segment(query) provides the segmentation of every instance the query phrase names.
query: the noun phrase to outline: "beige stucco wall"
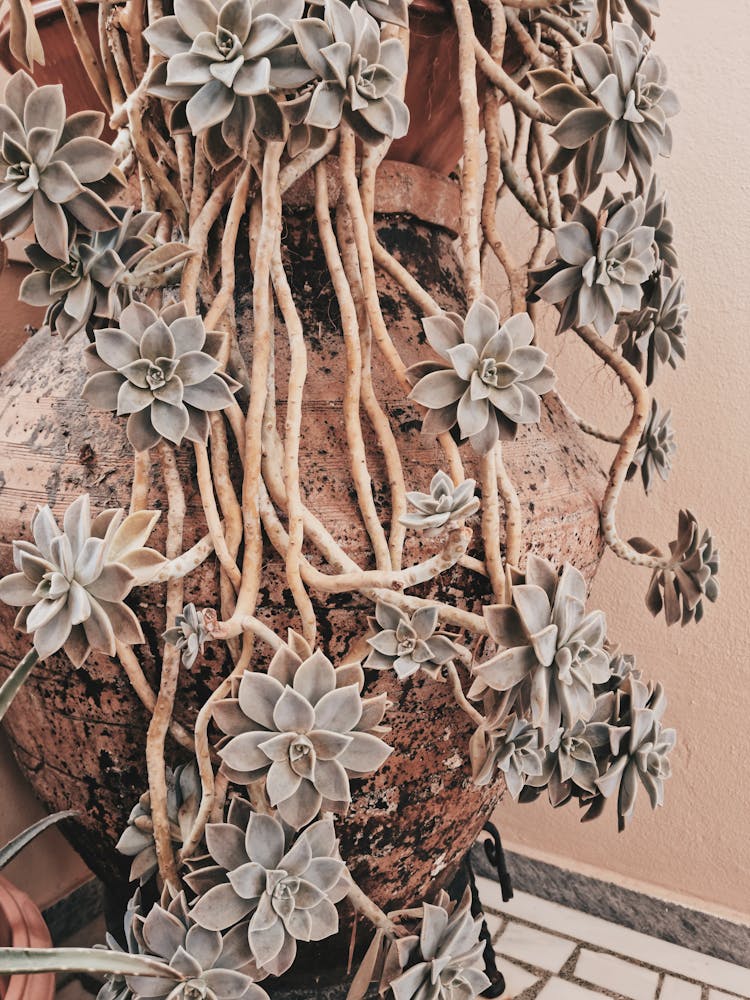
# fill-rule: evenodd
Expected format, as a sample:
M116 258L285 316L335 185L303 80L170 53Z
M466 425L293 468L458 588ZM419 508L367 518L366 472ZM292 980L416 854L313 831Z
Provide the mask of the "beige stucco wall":
M665 808L652 815L642 791L632 828L618 836L612 811L595 823L581 824L575 804L553 812L546 799L531 806L502 805L497 817L508 842L522 851L554 856L560 863L592 867L605 877L635 879L659 894L692 896L710 909L729 908L750 918L750 786L747 769L748 730L750 722L750 642L748 638L747 532L750 488L748 443L750 354L748 280L750 213L748 191L750 78L747 49L750 38L750 8L745 0L726 0L714 6L701 0L663 0L657 43L682 102L682 114L674 121L675 147L672 159L662 161L661 171L670 192L682 266L688 282L691 313L687 364L658 378L655 395L666 406L672 406L679 448L671 480L656 487L647 502L637 482L626 487L619 518L623 536L642 534L662 545L674 537L679 506L688 506L715 531L721 550L721 603L710 607L702 624L681 630L651 619L642 604L649 575L606 555L593 589L592 604L606 610L612 634L635 653L647 676L663 680L670 700L668 721L680 731ZM625 397L594 357L569 349L572 334L551 345L563 386L576 411L612 431L626 424Z
M658 894L691 896L710 909L729 908L750 917L750 862L747 848L750 820L747 761L750 672L747 595L743 572L748 563L745 524L750 513L747 440L750 337L748 326L748 191L750 79L747 67L750 18L747 0L723 0L714 10L702 0L663 0L658 43L684 107L675 124L675 154L662 170L669 186L684 270L689 282L692 314L688 364L658 381L658 396L665 405L673 405L680 449L672 479L646 503L637 484L626 489L620 517L624 536L642 532L662 544L673 538L678 507L688 503L716 532L722 551L722 599L700 626L679 631L651 621L642 603L649 575L606 557L591 600L608 612L612 633L634 651L647 675L664 680L670 696L669 719L681 732L665 809L652 815L642 800L632 829L618 837L612 811L595 824L580 825L575 805L553 813L545 801L532 806L503 805L497 816L509 845L619 880L635 880ZM549 344L567 396L583 414L615 430L628 419L624 398L597 362L566 339ZM44 905L83 878L83 867L54 831L15 864L10 874ZM0 815L0 842L41 813L0 743L0 781L5 807ZM3 287L2 340L21 318Z

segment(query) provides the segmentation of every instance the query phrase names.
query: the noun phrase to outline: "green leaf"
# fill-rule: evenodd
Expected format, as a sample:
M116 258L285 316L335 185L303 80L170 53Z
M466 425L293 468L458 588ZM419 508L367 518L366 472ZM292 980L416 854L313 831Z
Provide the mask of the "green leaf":
M0 948L0 974L7 975L74 971L107 974L162 977L181 982L184 978L179 972L158 960L142 956L93 948Z
M4 868L23 848L46 829L64 819L78 815L72 810L58 812L45 817L25 829L0 849L0 871Z
M0 721L2 720L18 691L38 661L39 657L36 649L32 648L6 679L0 688Z

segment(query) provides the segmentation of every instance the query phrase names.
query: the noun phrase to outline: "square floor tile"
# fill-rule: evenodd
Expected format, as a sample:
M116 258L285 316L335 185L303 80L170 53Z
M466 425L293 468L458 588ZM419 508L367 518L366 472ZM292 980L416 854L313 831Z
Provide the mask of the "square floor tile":
M564 981L558 978L554 978L549 980L543 989L538 995L537 1000L609 1000L604 994L587 989L576 984Z
M576 977L634 1000L654 1000L659 980L659 973L611 955L584 949L579 956L574 973Z
M702 996L702 986L666 975L659 996L659 1000L701 1000Z
M559 972L576 947L576 942L510 921L494 946L500 954L523 961L527 964L553 972Z
M506 989L500 1000L510 1000L517 997L538 982L538 977L505 959L500 956L497 960L497 967L505 979Z

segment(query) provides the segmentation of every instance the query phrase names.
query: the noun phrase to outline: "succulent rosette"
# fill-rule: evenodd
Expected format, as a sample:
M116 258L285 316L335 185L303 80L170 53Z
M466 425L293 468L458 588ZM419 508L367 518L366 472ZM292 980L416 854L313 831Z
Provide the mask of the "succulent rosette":
M640 309L621 318L615 336L615 344L621 348L624 357L645 374L647 385L651 385L660 366L668 364L673 369L686 358L688 308L685 298L685 280L666 264L662 264L653 282L649 286Z
M111 229L117 219L92 185L106 180L124 180L114 166L116 153L109 144L99 139L104 125L104 114L84 111L67 118L62 85L37 86L24 71L20 70L8 80L0 110L0 235L4 239L20 235L33 223L36 241L50 257L67 260L71 226L77 224L91 231Z
M263 974L280 976L290 968L296 957L298 941L320 941L338 932L337 903L348 893L349 881L347 869L340 857L332 819L328 817L313 823L291 840L281 822L273 816L250 813L246 803L234 799L225 823L209 823L206 829L206 844L214 867L200 869L195 876L187 876L188 882L199 887L200 893L191 910L191 917L203 928L215 932L234 927L230 932L244 935L254 961Z
M714 603L718 598L719 588L717 577L719 570L719 552L708 528L701 534L695 515L688 509L679 512L678 538L669 544L670 553L668 557L650 542L642 538L633 538L629 542L637 551L665 559L666 565L653 571L646 599L646 606L655 617L663 611L668 627L680 621L683 626L692 620L699 622L704 615L704 599Z
M556 250L552 252L553 263L531 274L537 285L531 297L556 304L560 310L559 333L575 325L592 325L601 336L607 334L620 314L640 309L643 298L643 285L654 271L656 264L654 253L654 227L644 224L645 207L642 197L637 197L613 209L605 203L597 215L582 203L577 205L570 221L562 223L554 231Z
M47 306L44 324L66 341L84 328L92 337L94 328L109 325L118 319L124 306L130 302L133 288L150 280L156 274L163 275L191 253L180 243L159 244L154 235L159 219L159 212L140 212L115 206L111 210L119 222L115 228L90 234L77 233L70 246L66 261L52 257L36 243L26 247L26 254L34 269L22 282L19 295L22 301L38 306Z
M674 431L671 424L671 410L661 414L658 402L653 399L649 416L643 431L639 444L627 473L627 478L632 479L640 472L645 493L649 494L657 474L664 482L668 479L671 469L671 460L677 448Z
M132 859L129 877L131 881L138 880L142 886L156 873L158 866L151 813L151 798L148 790L140 798L130 813L127 826L116 845L119 852ZM172 839L176 845L181 845L189 833L196 818L201 799L201 785L196 762L191 761L174 768L166 767L167 811Z
M208 632L203 611L196 609L194 603L188 603L183 609L182 613L176 616L174 626L166 631L163 635L165 642L175 646L181 653L181 659L183 666L189 669L194 665L199 655L203 650L208 637Z
M619 171L625 177L631 165L640 191L649 185L657 156L671 153L672 137L668 119L679 111L679 103L674 93L666 84L666 70L663 61L651 51L647 39L631 25L618 22L613 24L610 51L595 42L585 42L572 48L572 56L585 87L584 91L571 83L566 74L554 69L542 69L531 74L541 106L559 122L551 134L561 148L547 165L548 173L559 173L574 161L576 177L581 194L585 195L596 188L602 175Z
M539 745L539 730L527 721L512 714L499 721L488 718L483 726L479 727L472 738L470 748L474 781L479 786L488 785L498 770L504 774L507 788L513 799L517 799L530 776L542 775L544 754Z
M227 0L223 3L212 0L175 0L173 14L155 20L144 32L148 44L168 59L157 66L149 80L149 92L178 104L171 118L172 131L188 129L195 135L205 136L205 148L215 167L236 155L245 156L253 130L265 137L280 138L282 119L272 92L293 90L311 79L314 74L302 58L292 39L292 21L303 16L304 0Z
M409 123L409 111L400 96L400 87L406 73L406 55L402 44L397 38L381 41L379 23L355 0L350 7L340 0L325 0L323 19L309 16L293 22L294 32L301 54L315 75L316 83L281 108L293 126L300 124L327 131L337 128L344 119L365 143L378 144L385 137L397 139L406 135Z
M424 493L417 491L407 492L406 497L413 510L401 516L400 521L404 526L421 531L428 537L434 537L449 525L462 523L480 509L480 500L475 496L476 482L472 479L467 479L455 486L449 475L440 470L433 477L430 483L430 493Z
M207 332L200 316L187 316L183 302L168 306L158 314L141 302L132 302L122 311L118 328L107 328L95 331L95 341L83 352L90 374L81 394L94 408L116 411L118 415L128 415L127 436L135 451L146 451L164 438L178 445L185 439L206 444L210 429L208 415L232 405L239 384L222 370L216 356L223 341L223 334Z
M267 994L255 981L260 976L250 954L243 929L234 930L223 936L196 924L189 913L185 894L181 891L171 900L166 896L152 906L144 917L138 893L129 906L125 920L126 944L129 953L151 957L164 964L164 976L159 975L158 965L152 966L154 974L110 977L98 994L98 1000L209 1000L268 1000ZM108 935L108 947L115 952L122 951L115 939Z
M606 620L602 611L586 612L586 585L582 574L567 562L559 575L549 562L529 553L524 583L513 584L511 604L486 606L484 612L491 635L500 648L494 656L475 666L476 680L469 693L470 697L479 696L488 687L496 691L512 692L511 701L529 709L532 723L542 730L544 745L549 744L559 727L572 728L578 720L588 720L595 708L595 685L605 684L609 678L609 656L605 648Z
M653 809L662 806L664 798L664 782L671 774L669 755L676 743L675 729L664 728L662 720L666 705L666 698L660 685L651 691L639 681L631 679L625 710L619 722L621 728L627 728L618 752L603 774L596 781L597 788L605 800L616 796L620 830L624 828L632 821L639 783L645 788Z
M123 510L107 510L92 518L89 496L84 494L66 509L61 529L48 506L39 507L31 523L34 542L18 541L13 542L14 565L18 571L0 580L0 599L21 609L14 624L33 636L33 643L41 660L63 648L75 667L81 667L92 649L115 656L115 640L128 644L145 642L137 617L124 601L135 585L148 582L164 560L160 553L144 546L159 516L158 512L142 511L126 516Z
M484 943L480 937L482 921L471 914L471 894L468 888L459 903L452 901L445 892L441 892L435 904L423 903L421 923L418 934L411 934L393 941L387 954L380 986L382 996L388 991L397 1000L474 1000L488 988L490 982L484 971Z
M237 698L219 702L214 711L215 722L229 736L220 749L224 769L231 779L243 783L265 777L267 796L284 821L297 830L313 820L323 808L345 812L351 798L349 777L372 773L382 765L392 750L378 735L386 706L385 696L361 698L364 676L357 665L335 668L320 650L303 657L285 644L274 655L266 673L245 672L239 684Z
M400 680L409 677L421 669L433 677L437 677L444 666L467 654L449 635L436 631L438 623L438 609L436 605L421 607L411 615L398 607L383 600L377 600L375 617L369 618L370 626L374 633L367 641L372 648L363 666L372 669L393 669Z
M410 367L406 374L413 387L409 398L427 408L422 430L428 434L439 434L450 430L457 425L460 438L469 440L473 449L480 455L487 454L501 438L512 439L519 424L538 423L541 415L540 397L554 387L555 375L546 364L547 354L532 344L535 329L527 313L519 313L501 324L498 306L483 294L474 302L464 319L452 313L423 318L422 323L429 344L446 363L421 362Z

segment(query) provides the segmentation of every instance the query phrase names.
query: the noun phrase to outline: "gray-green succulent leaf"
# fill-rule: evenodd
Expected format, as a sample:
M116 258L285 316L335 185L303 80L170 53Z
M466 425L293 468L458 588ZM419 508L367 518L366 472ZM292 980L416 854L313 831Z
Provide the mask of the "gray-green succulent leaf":
M431 479L429 493L414 491L406 494L407 500L413 509L400 518L400 523L407 527L421 531L428 537L434 537L441 533L445 527L461 524L480 509L480 501L475 495L476 482L472 479L468 479L455 486L449 475L440 470Z
M445 363L422 362L410 367L406 374L413 387L409 398L427 408L422 430L427 434L441 434L457 426L460 438L469 440L473 449L480 455L488 454L501 438L510 439L515 435L518 425L539 422L541 414L540 397L553 388L556 376L546 364L547 354L532 344L535 331L527 313L520 313L501 323L498 308L492 300L482 294L473 304L464 319L452 312L425 318L422 322L428 342Z
M381 996L389 989L396 1000L475 1000L489 987L490 981L486 975L483 955L484 944L480 937L482 920L471 915L471 891L467 889L458 905L442 890L434 904L423 902L421 922L416 932L393 941L386 956L380 986Z
M496 691L509 692L529 705L532 723L542 730L544 745L549 744L559 727L571 728L580 720L587 720L595 708L595 685L605 684L609 678L609 656L605 649L606 621L602 611L586 612L586 585L582 573L566 562L559 577L551 564L529 553L524 583L512 586L512 604L485 606L484 613L491 635L500 648L490 659L475 665L476 680L469 693L469 697L479 696L488 687Z
M144 545L159 517L158 512L142 511L126 516L124 510L107 510L92 518L89 496L84 494L67 508L61 529L48 506L39 507L31 523L34 542L16 541L13 545L14 566L19 571L0 580L0 599L20 609L15 625L31 635L40 659L44 659L63 648L73 664L80 668L92 649L114 656L116 639L126 644L143 643L144 639L137 617L124 601L134 586L149 582L164 561L163 556Z
M201 785L196 762L191 761L174 768L166 767L167 809L172 842L179 847L188 836L197 817L202 795ZM116 845L119 852L133 859L129 875L131 881L138 881L142 885L149 881L158 870L158 866L151 814L150 792L146 791L130 812L127 826Z
M134 449L139 452L153 447L163 438L177 445L184 439L206 444L210 431L209 414L231 406L240 384L222 370L216 356L223 342L223 334L207 332L200 316L187 316L183 302L167 307L158 315L144 303L133 301L121 313L118 328L107 328L95 331L95 342L86 348L84 354L90 374L83 388L82 397L97 409L116 411L118 415L128 415L127 436Z
M50 257L67 260L72 225L77 225L91 231L108 229L117 224L117 218L91 186L106 179L122 180L115 167L115 152L109 144L99 139L104 123L103 115L80 114L67 117L62 85L37 86L24 71L20 70L8 80L0 110L0 235L4 239L21 235L32 223L37 243Z
M379 736L385 731L381 726L387 703L384 697L361 698L364 676L358 667L355 671L347 664L336 669L320 650L303 657L286 644L275 653L266 673L246 672L240 681L237 697L217 703L213 719L228 737L219 750L223 768L231 779L243 783L264 777L268 798L286 823L298 830L314 819L322 809L345 813L351 800L350 777L376 772L393 750Z
M391 39L381 42L379 23L355 0L350 7L340 0L325 0L323 19L309 16L295 21L293 25L295 37L302 55L316 78L315 85L281 108L290 120L296 119L311 127L327 131L338 128L343 118L365 143L377 144L385 137L397 139L406 135L409 123L409 111L400 96L400 88L406 73L406 56L401 40Z
M202 871L203 885L210 879L214 884L199 894L191 910L191 918L208 932L217 933L233 926L234 931L243 935L245 948L262 975L280 976L290 968L296 958L298 941L321 941L338 932L337 904L346 896L350 886L348 871L340 856L331 816L312 823L293 838L276 816L249 813L242 800L233 800L225 823L208 823L206 830L206 844L213 867Z
M649 494L654 483L654 479L657 474L663 481L667 480L671 471L672 457L677 449L674 431L671 424L671 409L661 414L658 402L653 399L649 416L643 430L639 444L627 473L627 478L632 479L640 472L645 493Z
M557 174L573 161L580 193L584 196L595 189L603 175L618 172L625 176L632 165L639 191L644 190L650 182L657 157L671 153L672 137L668 119L679 111L679 104L673 91L666 86L666 71L662 60L651 52L647 39L634 28L623 23L615 23L612 28L611 51L595 42L586 42L573 48L572 55L585 87L581 90L559 71L542 70L529 75L538 89L539 104L559 122L551 134L561 148L545 169Z
M437 631L438 623L438 606L432 605L420 608L411 615L394 605L381 599L377 601L375 616L368 621L374 633L367 641L372 648L364 664L366 668L381 670L392 669L401 680L421 670L436 678L444 666L465 657L465 650L448 635Z
M192 253L182 244L174 242L159 244L154 237L160 214L115 207L111 210L119 222L116 228L91 234L76 232L65 260L52 257L37 244L26 247L26 254L34 269L22 282L18 297L31 305L48 307L44 324L66 341L83 329L92 337L93 330L117 322L124 306L131 301L133 287L153 282L154 274L164 275Z
M554 230L556 249L548 266L531 274L536 284L531 299L539 298L557 305L560 311L558 333L576 325L592 325L602 337L608 332L621 314L637 311L641 306L644 292L643 285L655 271L654 228L644 223L645 205L642 197L636 197L620 205L604 202L597 215L582 203L577 206L570 221L563 223Z
M704 613L704 599L714 603L720 594L717 576L719 569L719 553L710 531L706 530L701 534L695 514L688 510L680 510L677 539L670 543L670 551L665 567L654 569L646 597L646 606L655 617L663 611L668 627L680 621L683 626L692 620L701 621ZM663 558L663 553L651 543L642 538L632 538L630 543L636 551Z

